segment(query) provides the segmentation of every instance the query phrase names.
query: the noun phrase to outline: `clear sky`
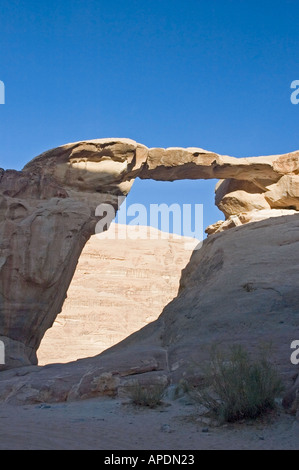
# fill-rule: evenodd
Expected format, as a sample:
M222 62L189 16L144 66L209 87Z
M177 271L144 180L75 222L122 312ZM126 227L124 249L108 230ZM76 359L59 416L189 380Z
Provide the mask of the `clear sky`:
M0 106L0 167L21 169L26 162L43 151L72 141L108 137L129 137L150 147L195 146L238 157L282 153L299 149L299 105L290 104L291 82L299 78L299 59L298 0L183 0L0 0L0 78L6 86L6 104ZM224 217L213 205L215 181L161 183L136 180L127 203L180 202L204 203L204 224L208 225Z

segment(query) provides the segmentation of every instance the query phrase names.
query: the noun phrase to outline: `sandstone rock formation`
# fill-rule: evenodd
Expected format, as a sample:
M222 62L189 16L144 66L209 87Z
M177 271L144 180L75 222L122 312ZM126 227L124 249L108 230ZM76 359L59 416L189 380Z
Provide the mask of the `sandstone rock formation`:
M95 226L101 214L95 211L98 204L105 204L117 211L122 197L126 196L135 178L173 181L179 179L217 178L230 180L219 185L217 202L226 215L226 221L208 229L209 233L269 216L278 210L280 214L297 212L299 152L267 157L236 158L221 155L198 148L150 149L129 139L104 139L68 144L44 153L27 164L21 172L10 170L0 171L0 338L6 345L6 368L29 364L36 364L36 351L46 330L51 326L61 309L80 254L86 242L95 230ZM109 213L106 229L115 214Z
M289 403L296 390L295 382L299 367L290 362L291 342L299 337L298 305L299 301L298 284L299 250L299 215L272 218L232 229L212 236L205 240L201 249L194 252L182 275L178 296L166 306L159 318L117 345L97 356L66 364L39 367L31 366L1 372L0 399L12 404L79 399L102 395L123 395L128 385L137 380L142 383L177 383L180 379L189 375L200 378L204 372L205 361L209 358L210 345L216 343L222 349L234 343L243 344L255 354L260 345L272 342L273 348L272 358L284 380L286 391L290 390Z
M216 186L215 194L216 192L215 202L218 207L224 214L226 218L225 222L220 221L205 230L209 234L219 232L235 226L269 217L274 217L282 215L290 215L298 211L299 181L297 174L289 174L282 176L276 184L269 180L249 180L245 181L233 179L220 180Z
M184 237L173 236L148 227L125 226L112 223L108 231L98 235L93 235L84 247L61 312L57 317L52 327L48 329L37 352L39 365L60 362L65 363L81 358L93 356L112 346L149 323L157 319L164 307L177 295L181 271L187 264L194 248L198 241ZM150 239L150 230L155 238ZM139 238L135 239L137 232Z

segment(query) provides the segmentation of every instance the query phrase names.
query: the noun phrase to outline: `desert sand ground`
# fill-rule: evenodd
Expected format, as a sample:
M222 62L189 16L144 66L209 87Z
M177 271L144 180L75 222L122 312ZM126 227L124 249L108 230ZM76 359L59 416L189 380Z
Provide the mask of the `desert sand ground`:
M209 426L200 420L196 407L184 398L169 400L159 407L154 409L137 407L126 400L107 398L99 398L83 401L52 404L44 404L20 406L0 405L0 450L55 450L96 449L105 450L219 450L255 449L260 450L299 449L299 423L296 418L281 411L276 415L256 422L219 426Z

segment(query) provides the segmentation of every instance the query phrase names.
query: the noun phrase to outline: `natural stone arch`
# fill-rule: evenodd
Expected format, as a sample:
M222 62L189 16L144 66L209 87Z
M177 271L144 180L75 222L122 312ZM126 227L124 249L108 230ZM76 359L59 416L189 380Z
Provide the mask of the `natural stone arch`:
M299 152L267 157L238 158L223 156L198 148L150 149L129 139L101 139L64 145L44 153L27 164L21 172L10 170L0 172L0 339L4 341L6 349L6 368L36 363L36 351L45 332L52 324L61 309L79 257L84 245L94 231L97 220L95 209L100 203L111 204L116 212L121 196L127 196L135 178L173 181L177 179L207 179L214 178L227 180L220 184L218 205L228 219L209 229L210 233L254 220L284 213L295 213L299 208Z

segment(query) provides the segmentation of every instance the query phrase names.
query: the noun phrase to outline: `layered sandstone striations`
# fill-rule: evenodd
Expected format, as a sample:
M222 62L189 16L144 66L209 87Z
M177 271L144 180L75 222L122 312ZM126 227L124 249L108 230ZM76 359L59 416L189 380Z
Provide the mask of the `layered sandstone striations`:
M157 319L164 307L177 295L181 271L189 261L192 251L198 241L184 237L173 236L148 227L140 227L111 224L109 230L97 236L93 235L83 249L62 310L51 328L47 330L38 352L38 361L40 365L57 362L69 362L77 359L96 355L127 337L147 324Z

